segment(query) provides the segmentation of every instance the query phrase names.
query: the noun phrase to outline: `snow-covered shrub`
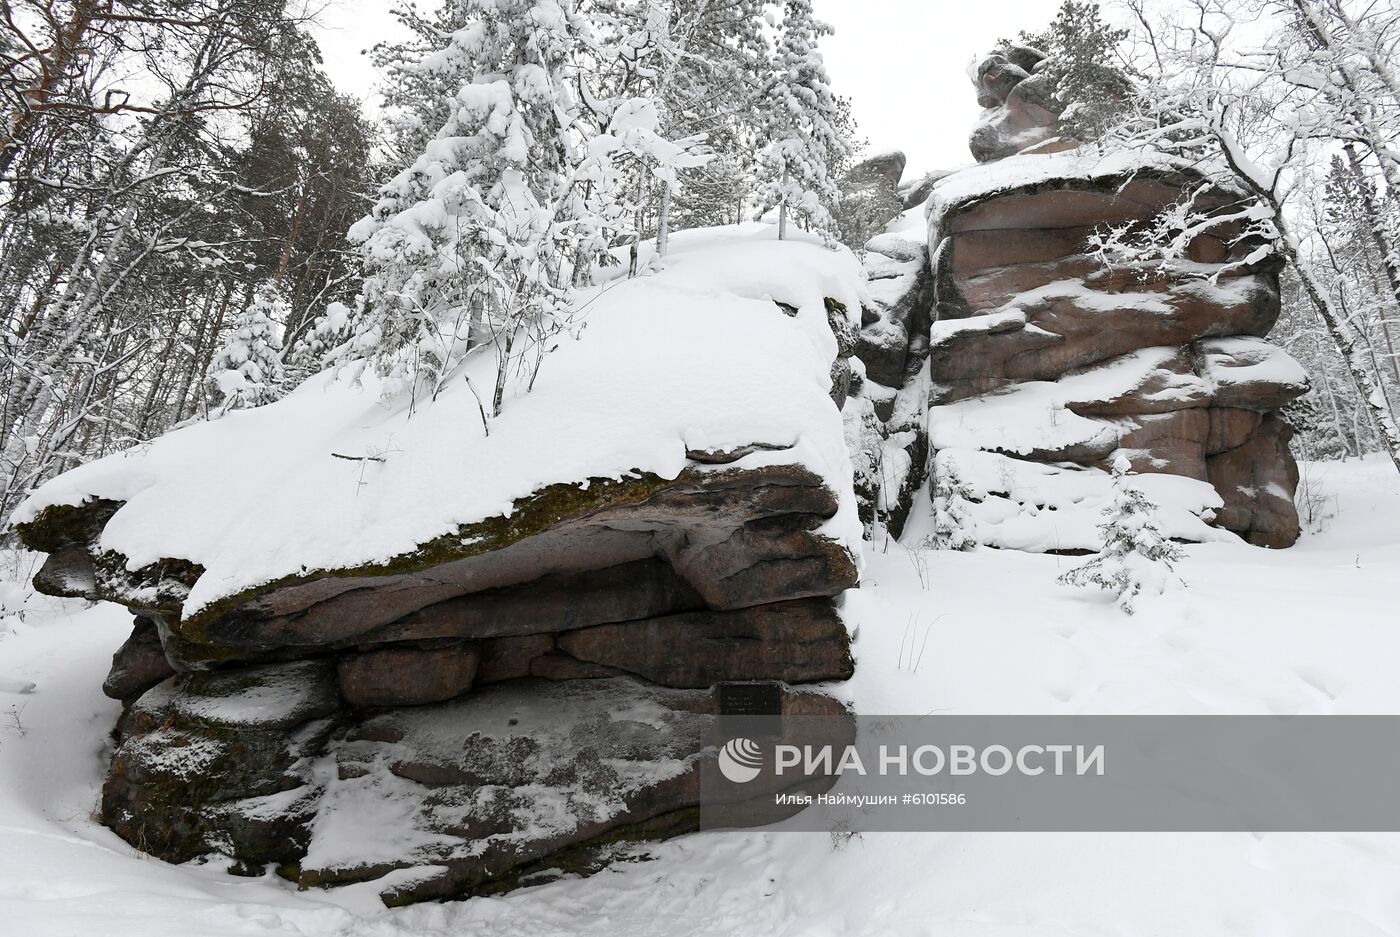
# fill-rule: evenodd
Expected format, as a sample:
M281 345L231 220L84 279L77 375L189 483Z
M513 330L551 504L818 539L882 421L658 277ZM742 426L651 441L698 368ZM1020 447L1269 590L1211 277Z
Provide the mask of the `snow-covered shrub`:
M212 395L220 411L255 407L277 400L282 395L284 375L280 355L279 322L285 322L289 306L275 285L268 283L258 289L251 304L238 317L220 349L212 358L206 374Z
M1125 613L1132 614L1139 595L1160 595L1175 577L1172 565L1182 557L1181 548L1162 533L1155 515L1157 508L1130 480L1130 462L1120 454L1113 464L1114 498L1103 512L1107 520L1099 527L1103 537L1103 546L1099 553L1082 566L1068 571L1059 577L1059 582L1079 587L1093 586L1117 594L1117 604Z
M971 500L971 494L960 478L956 470L950 464L934 478L933 501L933 532L928 541L928 546L934 549L968 551L976 549L978 543L973 533L975 525L967 510Z

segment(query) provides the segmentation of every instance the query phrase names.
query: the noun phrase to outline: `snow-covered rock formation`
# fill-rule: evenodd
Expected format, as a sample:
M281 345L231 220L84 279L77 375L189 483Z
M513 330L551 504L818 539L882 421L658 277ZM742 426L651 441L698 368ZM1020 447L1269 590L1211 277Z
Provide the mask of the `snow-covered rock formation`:
M677 235L665 273L606 285L583 299L588 322L580 340L561 342L528 392L487 425L473 389L489 387L495 361L473 354L433 403L382 401L377 385L318 376L280 402L180 429L143 447L78 468L43 487L17 512L21 537L50 556L35 584L49 593L118 601L137 615L132 637L117 654L105 690L126 703L101 810L104 821L134 845L172 861L219 853L258 873L268 863L302 884L379 880L389 901L497 891L546 868L584 869L595 845L695 829L700 767L716 755L709 733L720 708L713 686L731 681L777 681L783 711L842 713L834 700L790 685L846 679L854 666L834 598L857 582L860 532L839 411L864 280L853 256L810 243L774 240L771 227L757 225Z
M977 72L990 113L973 137L980 165L896 186L904 158L888 153L856 168L871 195L851 212L874 226L904 208L868 245L863 260L754 225L676 234L663 273L604 284L580 299L586 331L552 348L535 384L490 421L478 393L496 373L489 349L468 356L432 402L383 398L380 386L319 375L279 402L184 428L144 446L76 469L42 487L15 513L21 537L50 558L34 581L48 593L117 601L136 615L104 688L125 704L102 804L103 820L132 844L170 860L216 854L255 874L270 864L302 885L375 881L389 902L497 892L550 869L590 870L608 842L696 829L700 770L712 762L724 683L774 681L770 705L781 713L843 713L833 698L793 686L847 679L854 665L836 599L857 582L862 534L928 530L938 510L946 545L1077 551L1098 547L1099 508L1113 496L1108 466L1127 457L1166 537L1288 546L1298 534L1289 428L1276 411L1308 386L1301 368L1265 339L1278 314L1278 270L1252 261L1254 243L1221 230L1195 238L1185 262L1110 264L1087 246L1096 228L1142 225L1188 193L1223 210L1247 197L1165 157L1072 148L1025 91L1034 71L1005 59ZM777 820L769 789L733 793L732 823Z
M869 243L866 262L873 298L856 345L868 379L844 409L865 516L899 536L927 471L956 477L970 496L975 538L990 545L1031 550L1095 549L1097 512L1108 495L1108 467L1119 453L1128 457L1149 495L1163 506L1163 528L1174 538L1202 540L1238 535L1260 546L1287 547L1299 536L1293 497L1298 474L1287 444L1292 432L1276 411L1308 388L1303 368L1265 340L1279 313L1278 268L1251 261L1256 244L1223 226L1192 241L1185 261L1112 264L1088 245L1096 230L1145 224L1192 192L1199 208L1230 211L1249 198L1243 191L1209 184L1195 168L1159 155L1076 147L1055 135L1055 113L1016 91L1035 82L1028 69L1002 56L985 61L976 82L989 112L972 136L980 166L927 177L904 192L929 194Z
M969 149L980 164L1029 150L1048 151L1067 147L1073 143L1058 140L1061 105L1055 100L1053 79L1045 70L1046 59L1043 53L1027 46L1011 45L980 58L973 73L978 103L985 111L969 137Z

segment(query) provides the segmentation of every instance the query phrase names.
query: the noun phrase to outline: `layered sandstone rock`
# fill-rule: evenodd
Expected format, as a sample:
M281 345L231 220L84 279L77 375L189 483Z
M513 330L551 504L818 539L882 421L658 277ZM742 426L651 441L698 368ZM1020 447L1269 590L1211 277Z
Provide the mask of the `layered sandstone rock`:
M850 728L842 703L794 686L848 679L854 666L837 599L857 582L858 535L838 412L859 375L853 314L861 290L855 260L811 244L758 245L799 269L768 271L758 287L741 264L756 248L720 242L721 261L696 266L705 291L690 288L683 256L674 290L663 273L611 291L634 298L593 315L589 338L561 351L554 395L522 396L487 428L465 380L413 414L367 387L321 375L279 403L188 427L50 482L21 513L20 537L49 556L34 583L47 593L119 602L136 614L132 637L116 652L104 692L124 702L101 817L132 845L174 862L220 854L251 875L270 866L303 885L370 881L399 870L382 888L387 902L490 893L551 870L590 871L607 844L697 829L701 769L714 762L719 701L732 683L766 683L784 712L829 715L838 734ZM780 818L749 801L766 793L759 783L722 815L741 825ZM657 347L643 336L661 316L690 341ZM716 292L715 279L736 269L735 293ZM395 448L366 452L366 439L388 439ZM726 348L724 357L696 349L703 340ZM588 393L603 374L608 392Z
M363 881L406 866L445 867L414 885L385 892L391 902L480 893L510 886L527 870L576 867L593 843L695 830L700 761L713 757L708 729L716 713L710 687L729 681L800 683L847 679L853 668L848 635L832 599L858 579L852 556L815 530L838 510L837 496L801 465L730 468L742 452L706 452L681 476L558 486L523 501L507 518L475 526L382 566L287 578L184 616L179 600L201 571L186 561L164 561L134 571L99 545L100 531L117 507L107 501L50 509L20 529L29 544L51 553L39 582L126 604L140 612L131 638L118 652L105 691L128 702L103 799L103 820L130 842L173 862L222 852L253 873L270 863L306 884ZM371 788L395 818L411 816L433 851L390 837L379 857L333 855L337 825L366 822L354 805ZM586 735L554 738L549 793L495 794L546 780L519 776L525 751L541 751L540 726L583 717L596 722ZM505 705L525 723L483 751L476 737ZM665 731L604 717L640 707L668 712ZM330 757L338 780L327 781L310 768ZM532 813L548 813L555 826L541 834ZM799 705L843 711L826 696ZM616 760L624 750L635 766L620 776ZM760 811L753 823L779 818Z
M470 525L386 563L287 577L185 614L181 600L202 570L185 560L164 560L132 572L126 559L99 546L102 527L118 506L106 501L51 508L19 529L27 543L50 554L36 582L53 592L52 583L88 583L81 595L124 603L158 625L165 654L178 669L187 671L329 654L353 655L379 648L412 648L447 642L548 638L598 625L654 621L685 613L705 613L707 628L741 633L743 609L801 599L829 599L857 582L855 563L845 548L816 530L838 510L837 496L812 471L793 464L739 470L713 460L738 456L711 453L673 480L647 475L621 481L597 479L585 486L559 484L520 501L509 515ZM396 666L355 665L355 673L379 672L391 679ZM749 678L784 679L777 669ZM840 669L810 679L841 677Z
M1279 314L1278 268L1234 222L1215 225L1187 245L1184 259L1111 264L1091 245L1095 233L1140 229L1190 196L1199 212L1236 214L1249 195L1186 164L1159 155L1083 149L1059 134L1057 104L1048 92L1041 53L1014 45L981 61L974 82L986 113L970 139L978 167L927 176L902 188L914 206L867 246L866 264L873 298L856 345L869 379L845 410L864 519L898 537L930 468L961 485L978 529L973 535L991 545L1040 550L1083 550L1097 547L1096 514L1109 489L1106 468L1120 452L1137 472L1180 479L1143 482L1162 504L1165 528L1180 539L1214 539L1227 530L1261 546L1288 546L1299 534L1292 498L1298 474L1287 444L1292 432L1276 412L1308 389L1307 375L1287 354L1265 341Z
M1023 154L970 170L935 188L930 208L930 243L938 320L931 331L929 428L934 450L981 450L1006 457L1102 469L1121 451L1138 472L1182 476L1213 487L1218 503L1199 489L1190 506L1202 519L1262 546L1288 546L1299 534L1292 498L1297 473L1287 447L1288 429L1272 413L1307 390L1307 375L1285 353L1264 341L1279 312L1278 268L1251 259L1258 244L1217 229L1189 246L1186 260L1111 267L1087 247L1089 236L1100 226L1142 225L1192 192L1203 210L1231 212L1246 196L1163 159L1085 157L1074 153Z

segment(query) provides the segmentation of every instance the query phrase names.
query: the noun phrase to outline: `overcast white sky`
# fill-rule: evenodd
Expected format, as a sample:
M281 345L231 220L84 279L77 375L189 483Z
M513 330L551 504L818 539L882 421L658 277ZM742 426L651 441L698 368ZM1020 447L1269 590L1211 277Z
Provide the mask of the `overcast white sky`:
M965 70L969 60L1002 36L1013 36L1021 29L1038 29L1050 20L1060 0L813 0L818 15L834 26L837 34L824 40L823 50L837 91L851 98L862 135L869 140L870 152L901 148L909 158L909 171L949 167L971 162L965 139L979 111ZM323 12L320 36L329 74L342 89L363 97L370 96L377 79L363 50L394 33L389 0L336 0Z

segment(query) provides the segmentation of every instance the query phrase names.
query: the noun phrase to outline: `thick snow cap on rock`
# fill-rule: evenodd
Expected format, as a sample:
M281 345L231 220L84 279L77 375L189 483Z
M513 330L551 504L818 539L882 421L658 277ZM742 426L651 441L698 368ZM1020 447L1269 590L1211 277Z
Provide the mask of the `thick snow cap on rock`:
M770 225L749 224L674 235L664 273L605 284L581 294L577 303L585 325L577 341L562 337L544 362L532 393L514 383L501 415L485 434L474 388L489 402L496 364L489 347L469 357L435 402L420 401L412 414L407 399L384 400L373 377L358 386L323 372L277 403L185 427L143 446L82 466L40 487L15 513L16 522L29 521L48 506L100 498L126 502L102 531L100 547L125 554L132 570L169 556L189 560L206 568L184 605L186 616L219 599L288 575L387 561L460 526L511 512L512 502L548 485L646 472L672 479L689 465L686 450L724 450L758 442L784 448L753 453L723 469L799 463L820 475L839 498L840 510L821 530L859 557L861 539L840 415L829 395L836 346L823 300L834 297L857 319L866 287L855 256L796 238L780 242ZM798 308L787 316L774 302Z
M1102 545L1103 510L1113 501L1112 475L1102 469L1027 461L998 453L948 447L938 452L934 462L933 475L956 477L967 501L963 508L971 524L970 535L980 543L999 548L1032 552L1098 550ZM1134 474L1132 481L1157 507L1156 519L1166 537L1195 542L1238 542L1236 535L1208 524L1224 501L1207 482L1171 474Z
M1201 173L1201 166L1157 152L1141 150L1118 150L1104 154L1089 147L1050 153L1024 153L962 169L946 176L936 182L924 207L928 225L928 243L934 250L943 236L943 223L950 212L971 202L1014 190L1080 181L1130 176L1133 172L1144 171Z

